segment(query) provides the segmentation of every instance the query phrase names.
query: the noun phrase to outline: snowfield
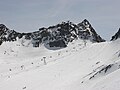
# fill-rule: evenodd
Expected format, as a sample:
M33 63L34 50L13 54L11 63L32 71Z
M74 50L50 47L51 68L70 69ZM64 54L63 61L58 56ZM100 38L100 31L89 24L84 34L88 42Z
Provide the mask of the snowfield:
M35 48L31 46L29 40L28 42L24 42L20 40L13 42L7 42L3 43L0 47L0 90L119 90L120 88L120 77L119 79L120 73L120 39L117 39L119 40L108 42L96 43L92 43L88 41L78 40L72 42L72 43L68 44L68 47L66 48L61 49L57 50L50 50L46 48L42 44L39 48Z

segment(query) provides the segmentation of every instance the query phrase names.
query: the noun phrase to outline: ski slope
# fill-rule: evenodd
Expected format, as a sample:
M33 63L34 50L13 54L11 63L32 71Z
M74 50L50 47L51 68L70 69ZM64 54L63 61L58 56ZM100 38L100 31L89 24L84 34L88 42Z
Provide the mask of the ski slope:
M120 81L119 76L120 72L119 67L120 69L120 39L118 39L118 40L110 42L94 43L87 41L86 45L85 42L81 40L77 40L69 44L67 48L65 48L58 50L49 50L44 47L44 45L42 45L38 48L34 48L29 44L30 42L25 43L24 46L21 43L21 41L11 42L7 42L3 43L0 47L0 90L114 90L119 90L120 86Z

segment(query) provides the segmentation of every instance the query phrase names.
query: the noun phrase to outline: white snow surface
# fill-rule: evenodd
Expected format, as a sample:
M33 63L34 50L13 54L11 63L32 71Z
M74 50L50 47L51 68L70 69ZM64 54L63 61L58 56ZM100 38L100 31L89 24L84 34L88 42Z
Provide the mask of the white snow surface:
M26 43L24 46L21 44L21 40L19 40L15 42L7 42L3 43L0 47L0 90L119 90L120 88L120 69L119 71L120 65L120 39L117 39L119 40L108 42L96 43L92 43L88 41L78 40L76 40L70 43L67 48L65 48L58 50L50 50L46 49L43 44L39 48L32 47L31 45L27 45L31 42ZM111 66L109 67L106 69L107 66Z

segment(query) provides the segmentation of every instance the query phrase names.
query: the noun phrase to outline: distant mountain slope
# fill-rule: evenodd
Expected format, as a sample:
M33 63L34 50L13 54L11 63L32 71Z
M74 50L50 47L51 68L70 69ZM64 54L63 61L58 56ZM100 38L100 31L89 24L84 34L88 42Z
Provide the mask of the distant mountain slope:
M0 25L0 44L4 43L2 42L11 41L16 41L18 39L24 38L26 40L30 40L34 47L39 47L40 44L44 44L45 46L49 48L54 47L61 47L59 48L67 47L68 43L71 42L76 39L89 40L92 42L104 42L105 40L100 37L96 32L88 21L88 20L84 19L81 23L77 24L77 25L69 21L67 22L63 22L59 24L45 28L44 27L39 29L39 31L36 31L28 33L20 33L13 30L8 29L5 25L1 24Z
M118 31L114 36L113 35L111 41L115 40L119 38L120 38L120 27Z

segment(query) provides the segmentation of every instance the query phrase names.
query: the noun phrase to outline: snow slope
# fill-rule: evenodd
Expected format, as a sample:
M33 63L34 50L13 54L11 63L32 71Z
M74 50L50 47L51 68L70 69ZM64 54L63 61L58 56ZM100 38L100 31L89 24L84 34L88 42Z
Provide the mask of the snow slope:
M96 43L92 43L88 41L78 40L71 43L70 42L68 46L69 47L58 50L50 50L46 49L42 44L39 48L34 48L31 46L28 47L22 46L20 41L3 43L0 48L0 90L114 90L119 90L120 86L120 81L119 76L120 72L119 68L120 64L120 39L117 39L119 40L108 42Z

